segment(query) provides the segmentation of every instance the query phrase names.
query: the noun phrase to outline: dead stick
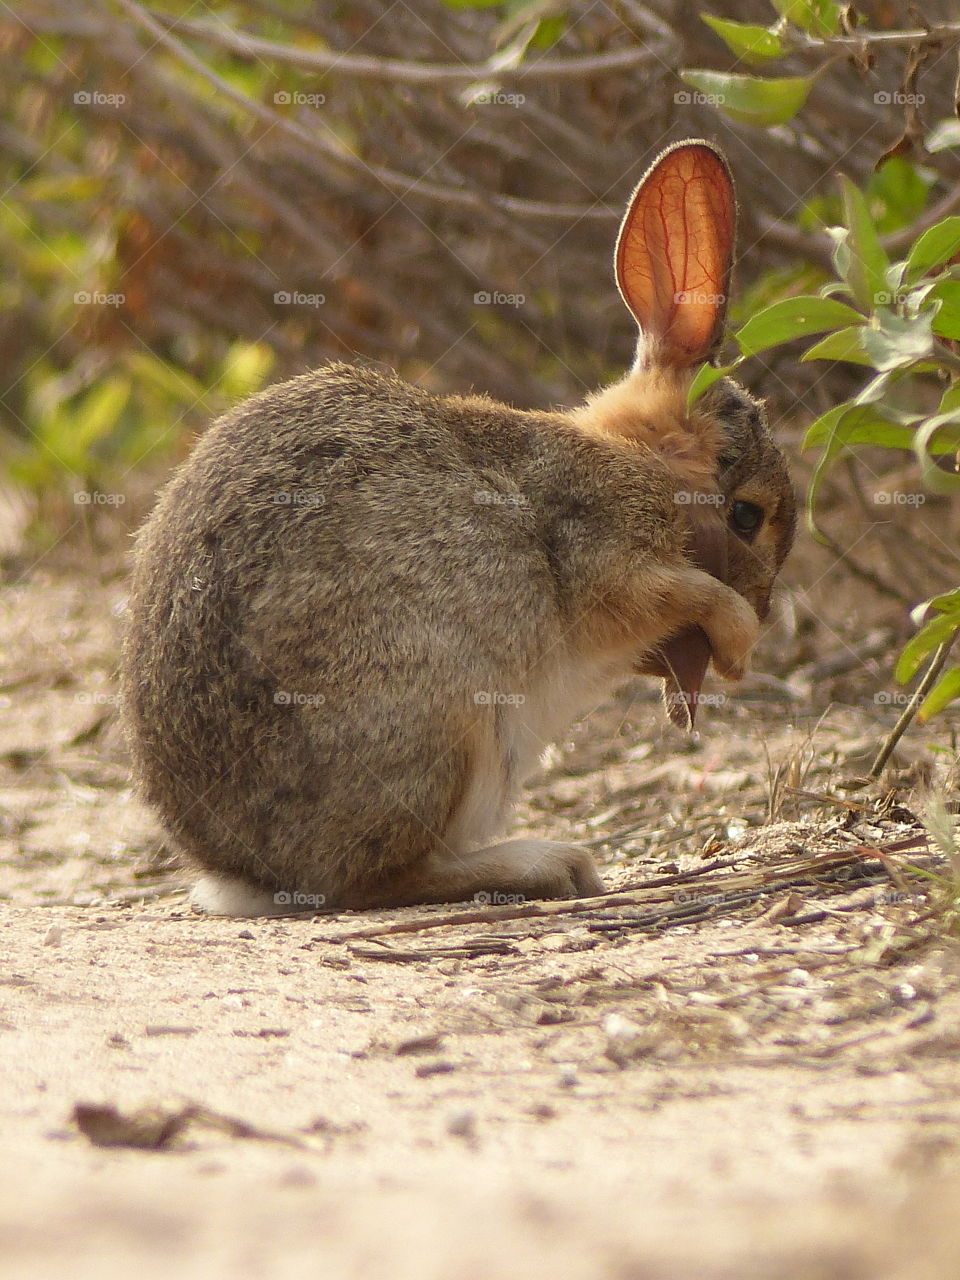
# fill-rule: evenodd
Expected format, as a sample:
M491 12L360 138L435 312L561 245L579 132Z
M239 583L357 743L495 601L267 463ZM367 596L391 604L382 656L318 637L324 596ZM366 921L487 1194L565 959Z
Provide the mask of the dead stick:
M466 925L479 925L506 920L549 917L587 913L605 907L628 905L649 905L634 892L615 891L608 894L582 899L523 904L447 913L371 926L334 937L328 936L317 939L325 942L338 943L402 933L417 932L436 928Z
M647 896L651 889L684 883L703 875L703 871L693 871L662 878L640 888L617 890L589 898L533 903L452 912L370 926L339 935L320 935L314 940L333 944L462 925L481 925L506 920L548 918L590 913L607 908L614 909L624 906L649 907L653 905ZM761 874L758 890L769 893L785 889L799 877L813 875L862 859L868 851L862 846L853 850L817 855L811 860L796 864L791 868L772 869ZM732 876L721 881L724 890L734 891L739 887ZM709 868L730 865L740 859L717 859Z
M741 858L714 859L702 868L658 878L641 887L609 891L605 894L587 898L463 910L374 925L339 935L319 935L313 940L333 944L462 925L482 925L505 920L547 918L581 914L625 906L651 907L647 894L653 889L688 883L710 872L736 864ZM869 857L882 861L879 850L863 845L847 850L824 852L786 866L768 868L760 872L757 888L768 893L787 889L799 878L820 874ZM892 843L884 852L898 851L926 840L924 835ZM727 892L745 887L743 877L731 876L718 881Z
M611 890L604 894L593 897L542 903L527 903L439 914L410 921L406 920L372 926L333 938L323 938L322 941L340 942L463 924L482 924L505 920L583 913L606 907L637 905L650 905L636 894L646 894L649 890L685 883L714 871L733 865L742 859L736 858L714 859L700 868L655 879L641 886Z

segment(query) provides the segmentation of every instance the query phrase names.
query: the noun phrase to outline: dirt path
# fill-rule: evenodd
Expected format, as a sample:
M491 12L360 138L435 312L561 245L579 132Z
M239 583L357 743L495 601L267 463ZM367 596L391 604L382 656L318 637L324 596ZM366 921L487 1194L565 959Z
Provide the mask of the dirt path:
M45 578L0 593L0 623L11 642L0 660L0 910L0 1118L8 1160L0 1201L0 1271L13 1276L333 1276L433 1280L515 1277L921 1278L960 1275L960 1232L955 1228L960 1130L960 958L924 940L922 881L893 885L870 851L920 832L909 806L817 809L784 799L773 831L756 831L771 798L764 744L799 789L819 789L875 746L881 722L851 708L829 712L808 747L823 708L780 706L760 677L741 703L719 707L702 744L686 742L659 728L651 695L634 690L573 734L534 788L520 821L545 831L573 829L593 842L610 886L646 886L581 913L441 923L447 909L252 922L197 919L187 909L152 822L129 794L115 726L112 677L121 589ZM930 772L919 738L906 751L903 768ZM78 1103L117 1109L119 1116L83 1112L87 1137L72 1117ZM415 929L356 937L403 921Z

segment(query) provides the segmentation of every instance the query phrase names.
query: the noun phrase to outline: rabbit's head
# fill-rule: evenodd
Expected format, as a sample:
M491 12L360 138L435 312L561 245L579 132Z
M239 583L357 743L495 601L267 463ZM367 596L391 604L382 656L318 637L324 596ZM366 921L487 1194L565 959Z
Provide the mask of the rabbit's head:
M730 172L720 151L705 141L689 141L669 148L656 160L632 196L617 239L615 264L618 287L640 330L635 363L623 380L592 397L579 415L586 427L654 452L666 466L676 501L688 528L690 560L745 596L762 620L768 612L772 585L793 541L797 506L784 459L768 430L761 403L728 377L719 380L691 406L687 395L698 366L714 356L721 341L726 314L736 230L736 200ZM642 668L645 673L663 675L685 697L667 699L674 720L690 724L710 652L703 632L694 627L669 640Z

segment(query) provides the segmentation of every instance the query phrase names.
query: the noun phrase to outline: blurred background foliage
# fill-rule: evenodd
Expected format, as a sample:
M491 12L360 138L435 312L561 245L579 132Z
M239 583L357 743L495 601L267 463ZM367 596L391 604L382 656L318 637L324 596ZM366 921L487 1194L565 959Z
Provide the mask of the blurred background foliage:
M388 5L379 0L244 0L210 5L181 0L26 0L0 11L0 155L5 189L0 209L0 484L55 535L77 494L147 491L212 416L265 383L332 358L377 360L434 389L480 388L524 406L569 403L620 372L631 358L634 332L611 279L611 245L627 195L660 148L681 137L707 135L727 151L743 205L733 328L782 299L814 293L835 278L833 226L846 225L840 174L861 192L887 255L902 256L922 229L960 204L956 15L953 0L930 0L921 13L886 0L867 0L856 13L829 0L739 0L732 15L722 2L677 0L621 0L600 4L562 0L426 0ZM798 445L805 425L857 391L865 371L843 360L800 363L803 344L785 340L737 371L769 400L775 429ZM861 538L851 568L904 604L956 584L957 575L904 514ZM843 460L860 471L821 490L827 516L833 498L848 529L851 496L912 462L908 449L876 458L868 442ZM942 370L910 383L920 409L938 404Z

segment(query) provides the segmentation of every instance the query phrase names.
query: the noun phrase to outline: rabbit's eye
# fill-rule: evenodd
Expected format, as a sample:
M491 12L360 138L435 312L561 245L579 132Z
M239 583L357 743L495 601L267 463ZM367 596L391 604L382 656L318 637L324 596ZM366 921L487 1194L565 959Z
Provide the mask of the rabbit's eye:
M737 532L746 534L756 532L762 523L764 516L764 510L759 506L749 502L738 500L732 504L730 519L733 526Z

